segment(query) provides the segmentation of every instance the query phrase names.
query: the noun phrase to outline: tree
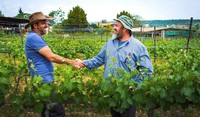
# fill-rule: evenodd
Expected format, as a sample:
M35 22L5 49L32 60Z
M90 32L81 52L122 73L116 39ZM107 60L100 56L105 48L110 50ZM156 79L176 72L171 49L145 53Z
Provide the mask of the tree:
M124 11L120 12L118 15L117 13L117 18L121 16L121 15L125 15L129 17L133 20L133 25L134 27L138 27L141 26L142 22L141 20L142 18L138 15L132 15L128 12L127 11Z
M91 26L90 27L94 28L98 28L97 24L93 23L89 25Z
M50 24L54 25L57 24L62 23L64 20L65 12L63 11L59 8L59 9L55 11L51 11L49 14L49 16L51 16L55 19L53 20L49 20Z
M21 6L19 10L18 12L20 12L14 17L19 18L23 18L28 19L31 14L25 13L22 11Z
M68 19L64 20L63 23L64 25L70 28L84 28L88 26L88 22L86 16L87 15L81 7L77 6L75 8L74 6L72 10L70 10L70 12L68 14Z
M102 23L108 23L106 19L105 19L100 22Z
M0 16L4 16L4 15L0 9Z

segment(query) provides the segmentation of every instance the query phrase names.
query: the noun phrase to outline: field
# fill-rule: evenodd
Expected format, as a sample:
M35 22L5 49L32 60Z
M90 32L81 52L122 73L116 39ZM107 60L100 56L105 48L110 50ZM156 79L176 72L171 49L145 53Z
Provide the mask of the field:
M23 45L25 40L25 36L15 35L7 35L0 32L0 112L0 116L5 117L20 117L29 116L38 117L42 107L42 101L48 101L51 95L52 87L55 91L54 95L56 100L64 104L66 110L66 114L71 117L75 116L86 117L110 117L109 110L110 107L116 107L116 110L122 110L132 104L136 104L138 108L137 113L137 117L147 117L148 113L152 113L156 117L182 117L196 117L200 116L199 106L200 104L200 52L200 39L196 38L192 38L190 41L188 51L186 48L186 38L168 38L166 39L156 38L156 46L152 38L147 39L138 37L148 49L151 58L153 63L154 73L150 79L146 79L142 84L142 88L135 92L128 92L126 88L132 85L134 89L136 87L134 82L130 82L129 74L125 74L126 77L123 80L118 78L105 80L103 78L103 66L99 68L91 70L85 68L78 70L70 66L55 64L55 82L52 86L46 85L40 86L41 78L35 76L33 80L29 77L29 73L26 62ZM53 34L49 34L44 36L45 39L54 53L58 54L71 59L89 59L96 55L109 38L109 35L86 34L76 35L65 37L61 35ZM112 80L113 84L109 84L109 80ZM32 86L37 87L35 90ZM118 108L115 104L119 104Z

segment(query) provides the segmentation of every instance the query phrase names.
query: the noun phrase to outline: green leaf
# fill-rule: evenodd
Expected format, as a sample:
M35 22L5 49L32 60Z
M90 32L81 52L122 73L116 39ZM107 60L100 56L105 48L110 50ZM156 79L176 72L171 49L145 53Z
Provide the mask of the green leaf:
M116 102L114 100L110 100L109 103L110 108L111 107L115 107L116 106Z
M193 88L188 86L184 86L181 90L182 91L180 92L186 96L190 97L193 92Z
M160 95L160 96L162 99L168 96L167 95L167 94L165 90L161 90Z
M133 104L133 100L131 98L127 98L127 101L129 105L132 105Z
M38 103L34 105L34 111L37 112L42 112L43 107L44 107L43 103Z

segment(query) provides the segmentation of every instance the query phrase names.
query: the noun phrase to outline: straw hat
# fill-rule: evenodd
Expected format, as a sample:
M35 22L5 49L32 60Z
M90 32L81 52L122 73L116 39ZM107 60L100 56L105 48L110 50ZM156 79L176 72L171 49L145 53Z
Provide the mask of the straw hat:
M29 23L26 25L25 26L26 29L31 25L40 21L45 20L52 20L53 18L53 17L45 15L41 12L36 12L32 14L29 18Z
M120 21L125 28L132 31L133 25L133 21L131 20L132 19L124 15L121 16L116 19L113 20L118 21Z

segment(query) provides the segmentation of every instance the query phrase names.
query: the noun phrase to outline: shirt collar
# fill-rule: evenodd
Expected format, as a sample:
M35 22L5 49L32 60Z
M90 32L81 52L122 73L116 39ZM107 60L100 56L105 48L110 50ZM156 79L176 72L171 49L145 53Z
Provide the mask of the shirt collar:
M119 42L117 38L115 38L111 41L113 42L115 46L117 46ZM131 36L126 42L124 45L126 45L130 43L130 41L134 38Z

